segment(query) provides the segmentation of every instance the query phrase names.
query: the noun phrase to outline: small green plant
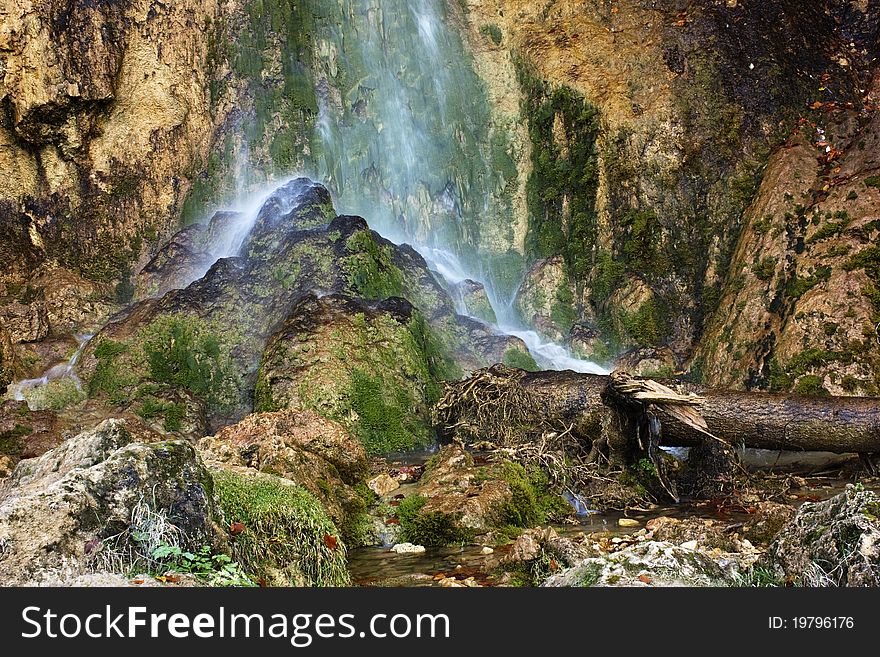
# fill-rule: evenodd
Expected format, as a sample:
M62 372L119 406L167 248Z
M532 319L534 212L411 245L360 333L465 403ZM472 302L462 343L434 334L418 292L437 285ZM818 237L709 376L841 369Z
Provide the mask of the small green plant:
M162 544L153 550L151 556L157 563L168 571L190 574L201 580L210 586L256 586L255 582L246 575L239 564L233 561L230 556L222 553L214 554L210 546L204 545L195 552L187 551L176 545Z

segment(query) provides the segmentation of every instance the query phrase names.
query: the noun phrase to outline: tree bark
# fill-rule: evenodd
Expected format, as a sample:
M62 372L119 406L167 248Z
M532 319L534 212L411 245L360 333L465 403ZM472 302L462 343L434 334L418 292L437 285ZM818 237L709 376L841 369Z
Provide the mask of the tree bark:
M698 409L714 435L736 446L778 450L880 453L880 398L850 397L812 397L795 395L717 390L681 383L682 389L703 396L706 400ZM601 419L608 409L603 403L601 395L608 382L607 376L550 371L521 374L518 382L522 391L550 424L562 422L575 434L593 439L599 436ZM661 444L668 446L692 446L702 443L703 437L691 428L670 417L663 420ZM454 423L456 410L454 402L444 413L447 427ZM675 382L663 381L673 387Z

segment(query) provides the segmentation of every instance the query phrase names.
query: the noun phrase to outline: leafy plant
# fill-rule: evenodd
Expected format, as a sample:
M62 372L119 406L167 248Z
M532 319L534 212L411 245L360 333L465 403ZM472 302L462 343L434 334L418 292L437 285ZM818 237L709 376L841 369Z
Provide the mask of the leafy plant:
M254 582L243 571L240 565L232 560L230 556L222 553L214 554L210 546L203 545L195 552L187 551L176 545L161 544L152 551L151 557L171 571L190 574L212 586L255 586Z

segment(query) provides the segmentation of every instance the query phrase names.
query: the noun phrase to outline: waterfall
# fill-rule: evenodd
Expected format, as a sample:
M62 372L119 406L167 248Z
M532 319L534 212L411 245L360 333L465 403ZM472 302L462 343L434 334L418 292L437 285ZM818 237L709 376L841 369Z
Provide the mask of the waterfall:
M26 401L30 392L51 382L66 379L72 381L76 389L82 391L82 383L75 372L75 367L89 341L93 336L89 334L75 334L78 346L68 361L53 365L40 376L35 378L20 380L9 385L4 398L19 401Z
M511 209L504 196L505 174L493 168L489 129L492 114L481 82L468 64L469 56L458 33L449 26L445 2L421 0L342 0L344 21L323 27L315 37L319 65L316 77L319 111L312 142L315 155L311 175L330 187L339 212L364 215L372 228L394 243L410 243L446 284L460 314L470 314L456 284L468 279L483 285L498 321L497 331L522 338L539 365L549 369L570 369L581 372L608 373L601 365L573 357L566 348L543 339L522 324L513 309L512 297L502 297L485 268L486 245L482 244L481 227L509 219Z

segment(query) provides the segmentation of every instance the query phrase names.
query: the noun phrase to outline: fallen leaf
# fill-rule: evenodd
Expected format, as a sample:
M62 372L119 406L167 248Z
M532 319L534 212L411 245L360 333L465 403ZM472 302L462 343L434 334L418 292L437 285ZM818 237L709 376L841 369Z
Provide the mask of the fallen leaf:
M133 579L135 580L131 580L131 583L136 585L140 585L144 584L144 580L142 579Z
M433 580L436 581L442 580L446 578L446 575L443 573L438 573L433 576Z
M245 528L244 524L240 522L232 522L230 525L230 533L234 536L239 534L243 532Z
M555 559L552 559L550 563L550 567L551 571L555 573L556 572L558 571L559 567Z
M328 534L324 534L323 540L326 546L331 550L335 550L337 546L338 542L337 537Z
M641 574L638 578L642 583L647 584L652 584L652 579L649 575L645 574Z

